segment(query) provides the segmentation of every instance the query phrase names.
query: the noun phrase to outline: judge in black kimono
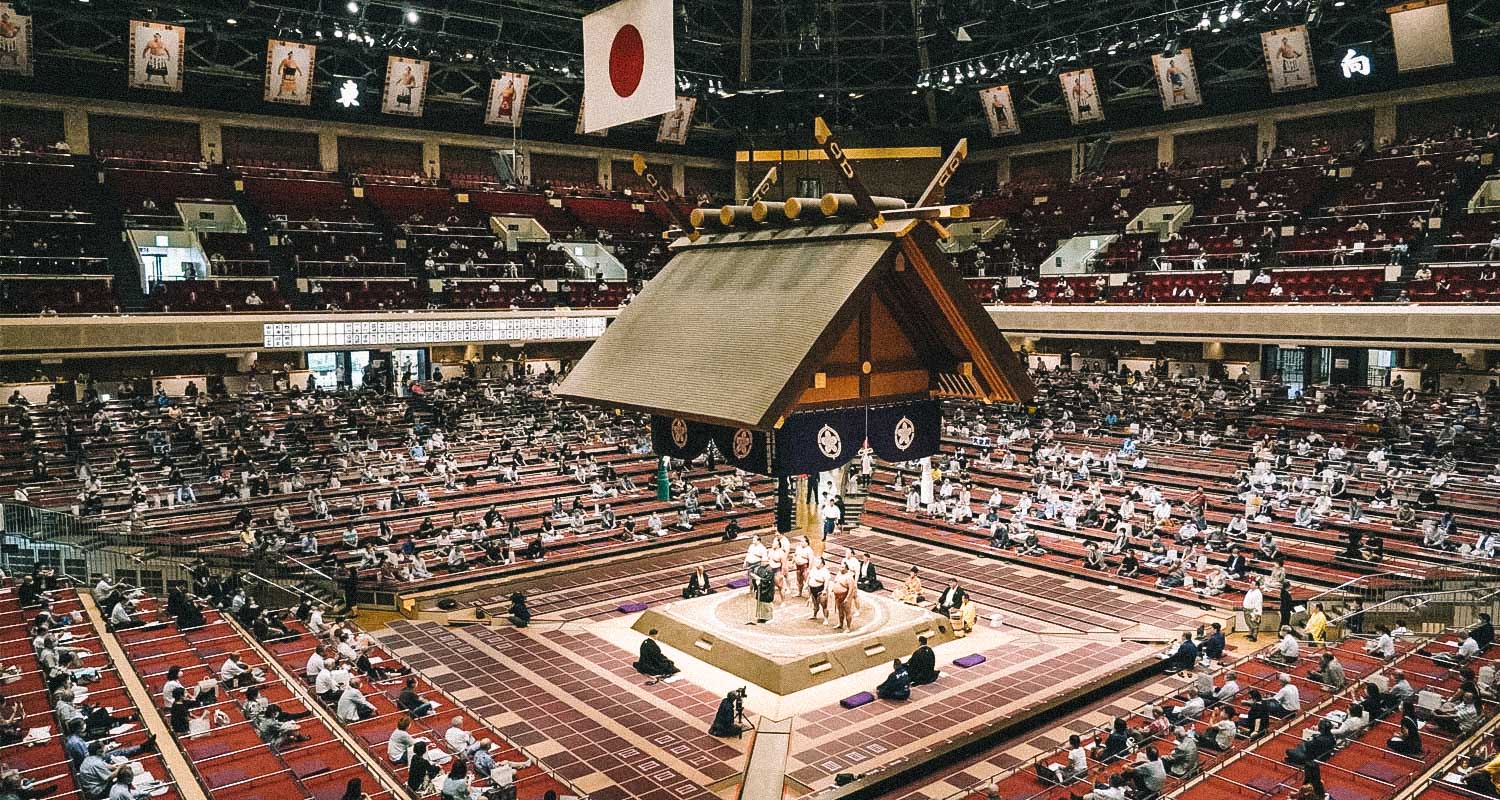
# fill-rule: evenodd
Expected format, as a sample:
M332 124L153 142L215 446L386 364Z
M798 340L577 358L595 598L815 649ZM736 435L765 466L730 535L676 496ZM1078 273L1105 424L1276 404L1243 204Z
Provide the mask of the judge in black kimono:
M702 566L697 566L690 575L687 584L682 593L683 599L690 599L714 593L710 583L706 571Z
M955 578L949 578L946 589L939 595L937 603L934 609L938 614L947 615L952 610L961 606L966 595L965 591L959 587Z
M769 565L763 562L753 566L750 571L751 589L756 601L754 624L766 623L772 619L776 585L774 573Z
M912 685L923 685L933 683L940 677L935 665L935 653L929 645L926 637L919 637L919 646L909 658L906 667Z
M859 590L867 592L874 592L881 591L884 587L878 577L876 567L869 553L865 553L859 564L857 580Z
M894 659L893 664L893 671L876 689L877 698L888 700L904 701L910 698L912 682L907 666L899 659Z
M633 665L636 670L644 675L651 676L658 679L672 676L679 672L673 661L666 657L653 637L659 634L655 628L648 631L648 637L640 644L639 659Z

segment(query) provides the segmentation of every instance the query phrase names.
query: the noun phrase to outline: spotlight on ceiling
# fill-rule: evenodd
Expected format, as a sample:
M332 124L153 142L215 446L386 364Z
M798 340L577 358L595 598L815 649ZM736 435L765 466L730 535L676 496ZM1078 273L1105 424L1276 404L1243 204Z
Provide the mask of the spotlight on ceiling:
M357 14L360 9L359 3L354 0L350 0L346 6L347 9L350 14Z
M405 13L405 19L408 24L417 24L420 20L420 16L415 9L407 9Z

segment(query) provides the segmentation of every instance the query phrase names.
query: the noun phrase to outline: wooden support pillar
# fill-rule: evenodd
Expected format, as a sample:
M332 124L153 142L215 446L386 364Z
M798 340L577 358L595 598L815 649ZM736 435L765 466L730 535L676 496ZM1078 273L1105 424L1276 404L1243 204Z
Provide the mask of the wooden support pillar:
M422 143L423 174L434 180L442 176L441 157L441 147L439 141L435 139L426 139Z
M327 130L319 130L319 155L321 168L326 171L337 171L339 167L339 155L338 136L335 132Z
M1158 166L1165 167L1169 167L1176 162L1175 149L1175 134L1168 132L1159 135L1157 138L1157 160Z
M612 190L612 163L611 158L607 155L601 155L597 157L597 182L600 187L606 190Z
M1270 119L1260 119L1257 124L1257 147L1258 157L1263 159L1269 156L1277 144L1277 125L1275 121Z
M1376 107L1373 111L1372 134L1372 141L1378 146L1388 145L1396 141L1397 135L1397 107L1393 104Z
M734 198L738 203L747 199L751 191L750 180L750 162L737 162L734 167Z
M203 120L199 122L200 142L200 157L209 164L215 164L222 163L223 157L221 124L215 120Z
M79 108L70 107L63 110L64 138L72 153L81 155L90 153L89 118L87 112Z

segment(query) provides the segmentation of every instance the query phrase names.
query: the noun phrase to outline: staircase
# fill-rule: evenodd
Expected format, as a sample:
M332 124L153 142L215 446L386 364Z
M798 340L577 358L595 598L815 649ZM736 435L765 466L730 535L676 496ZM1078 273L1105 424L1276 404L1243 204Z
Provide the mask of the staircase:
M857 491L843 493L844 505L843 516L840 523L843 528L850 529L859 526L868 497L868 487L860 486Z
M1090 264L1095 256L1109 247L1120 235L1111 233L1074 236L1064 242L1041 263L1040 274L1049 275L1083 274L1090 271Z
M1470 624L1479 610L1500 610L1500 579L1487 570L1440 566L1429 569L1420 574L1386 573L1363 576L1314 596L1308 603L1321 602L1333 613L1333 604L1344 604L1346 609L1336 613L1347 615L1347 604L1359 600L1365 629L1369 630L1377 621L1392 625L1403 621L1410 629L1437 631L1451 626Z
M122 311L127 312L142 312L148 310L147 296L142 286L142 269L139 256L134 250L134 246L128 237L120 237L112 247L109 260L113 277L112 283L115 295Z

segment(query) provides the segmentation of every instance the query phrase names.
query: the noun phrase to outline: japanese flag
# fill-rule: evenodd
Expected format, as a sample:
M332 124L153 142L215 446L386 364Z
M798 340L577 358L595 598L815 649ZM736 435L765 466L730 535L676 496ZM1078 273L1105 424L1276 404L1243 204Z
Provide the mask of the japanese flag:
M585 132L592 133L618 125L672 112L676 107L676 88L672 0L621 0L583 18L585 94L583 108L583 127Z

